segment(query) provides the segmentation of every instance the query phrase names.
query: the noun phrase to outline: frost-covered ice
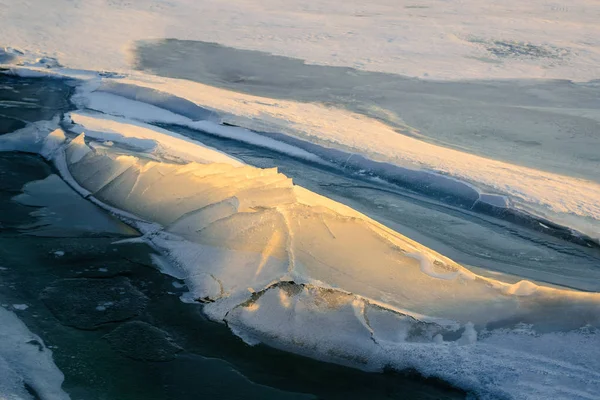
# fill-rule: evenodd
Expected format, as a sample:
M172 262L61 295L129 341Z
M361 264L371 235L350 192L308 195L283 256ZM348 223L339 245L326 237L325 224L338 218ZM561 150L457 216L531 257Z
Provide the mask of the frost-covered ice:
M390 365L399 369L414 368L426 375L436 376L486 397L545 398L552 393L554 397L592 399L600 389L600 294L553 289L524 281L510 284L477 275L447 258L391 230L348 207L301 188L275 169L253 168L197 142L183 140L160 128L112 116L75 112L66 117L67 126L73 131L51 157L64 178L83 194L129 219L145 234L143 239L164 253L177 268L189 289L183 300L205 302L205 312L216 321L225 321L233 332L251 344L260 342L307 355L375 371ZM53 140L53 126L34 135L26 129L5 138L14 147L42 150ZM552 352L537 343L553 343ZM101 312L107 305L99 304L97 310Z
M64 377L52 360L52 353L44 344L41 338L30 332L14 313L13 313L0 306L0 398L10 400L15 399L34 399L32 392L36 394L35 398L45 400L65 400L70 398L61 388ZM13 305L14 308L21 310L25 309L24 305Z

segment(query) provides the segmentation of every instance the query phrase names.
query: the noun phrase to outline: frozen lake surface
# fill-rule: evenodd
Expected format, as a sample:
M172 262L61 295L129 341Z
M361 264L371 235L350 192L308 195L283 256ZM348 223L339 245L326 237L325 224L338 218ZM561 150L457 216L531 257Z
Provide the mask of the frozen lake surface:
M0 397L47 399L86 398L366 398L597 399L600 391L600 50L599 5L589 0L577 0L566 5L539 0L526 2L432 1L315 2L246 0L232 3L197 0L86 1L56 0L41 2L0 0L0 355Z

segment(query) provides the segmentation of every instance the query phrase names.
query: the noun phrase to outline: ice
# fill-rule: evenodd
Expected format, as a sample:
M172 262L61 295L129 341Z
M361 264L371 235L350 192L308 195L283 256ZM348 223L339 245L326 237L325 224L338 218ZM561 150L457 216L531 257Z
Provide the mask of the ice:
M392 366L399 369L413 368L426 375L437 376L485 397L544 398L551 392L540 388L551 383L562 398L593 398L600 388L599 355L600 294L553 289L525 281L509 284L478 275L348 207L299 187L275 169L257 169L197 142L136 120L78 111L66 119L77 136L63 135L53 129L26 129L0 138L0 148L40 152L46 149L65 180L89 199L123 216L144 233L143 239L166 256L153 260L164 272L185 280L188 291L181 300L205 302L204 311L211 318L225 323L249 344L264 343L308 356L371 370ZM532 338L554 346L553 352L531 344ZM571 345L586 346L587 356L579 359L580 349ZM527 335L519 326L527 324ZM108 305L99 304L99 313Z
M174 113L166 109L157 107L148 103L143 103L102 91L96 91L89 93L82 92L74 100L89 109L109 114L147 122L178 125L205 132L221 137L232 139L281 152L296 157L319 163L325 163L321 158L300 148L258 134L246 129L225 126L217 124L216 121L206 120L195 121L182 115ZM168 105L179 101L175 96L164 94L162 103L166 103L169 108L176 108ZM129 85L129 92L150 90ZM217 119L213 114L211 119Z
M56 129L55 131L51 132L49 136L44 140L44 144L39 152L41 156L47 159L51 159L53 156L55 151L62 145L66 138L62 129Z
M600 241L600 209L596 200L600 195L600 186L593 175L586 175L582 178L572 176L568 166L575 163L574 159L562 164L563 168L553 170L516 164L492 155L488 157L422 140L419 132L412 136L401 134L388 122L349 110L317 103L269 98L231 91L194 82L148 76L102 76L89 72L60 68L49 70L31 66L11 68L15 74L27 75L33 71L43 75L79 78L86 80L77 97L79 106L87 105L100 111L151 122L176 123L190 128L272 149L315 162L331 162L355 171L365 170L386 180L470 207L478 203L496 208L517 210L574 230L575 235L581 234ZM216 112L224 122L241 127L216 125L212 116L209 121L196 121L172 111L180 108L181 98ZM89 121L88 136L100 133L106 142L118 138L118 117L105 116L102 126L93 127ZM190 158L182 145L169 146L164 142L155 149L146 149L165 158L170 154L174 160ZM156 103L170 110L162 110L154 105L134 101L136 90L143 94L138 97L144 100L151 96L146 93L162 92L161 101ZM148 137L142 134L128 138L131 146L146 146ZM592 124L599 118L594 112L582 111ZM73 113L74 118L84 121L89 112ZM594 171L593 158L585 162L585 170ZM115 84L127 86L127 90L110 88ZM280 132L276 134L260 134L253 131ZM184 138L170 132L171 137ZM284 95L287 88L278 88ZM543 137L550 133L539 132Z
M185 117L138 104L131 100L96 90L94 85L84 85L79 93L80 101L97 110L143 120L179 124L190 128L276 150L297 157L320 163L327 161L355 171L365 170L384 179L442 198L451 198L458 203L469 207L479 203L502 209L507 208L516 209L569 228L600 241L600 209L596 200L600 195L600 185L592 178L581 178L520 165L435 144L410 136L398 133L394 127L379 120L349 110L313 103L268 98L230 91L194 82L165 78L147 77L140 79L133 76L119 79L120 84L136 85L142 90L168 90L174 100L183 98L218 111L225 122L264 132L280 132L276 134L259 134L248 129L217 125L212 121L186 121ZM102 78L103 83L111 78Z
M117 117L104 115L95 115L84 112L73 112L67 117L77 125L72 128L74 132L84 132L80 125L85 125L87 136L105 141L113 141L129 147L133 150L142 151L174 160L179 159L204 163L208 161L235 164L242 164L232 157L213 149L203 146L194 145L193 141L180 135L140 122L136 122ZM128 136L122 135L125 130ZM205 152L201 148L206 148Z
M492 194L481 193L479 197L478 201L483 203L502 208L507 208L511 205L509 199L505 196L498 195Z
M79 104L123 115L152 120L133 100L151 104L158 120L189 119L194 127L219 135L291 152L308 159L319 160L306 149L256 134L250 130L277 132L321 146L364 156L369 160L405 168L409 180L438 184L445 190L466 190L465 185L453 185L441 176L455 178L502 197L481 197L479 201L499 207L509 204L600 240L597 200L600 192L594 173L597 160L593 151L599 115L593 102L600 66L598 2L582 0L561 4L540 0L491 3L474 0L452 2L433 0L423 4L396 3L382 0L367 3L320 0L309 5L296 0L233 3L189 0L126 2L91 1L73 8L70 0L55 0L31 7L30 3L3 1L0 17L5 47L0 52L0 63L10 72L30 76L66 76L89 80L97 91ZM334 82L315 87L309 98L294 98L289 84L267 85L272 69L268 62L256 63L255 54L284 56L293 65L340 66L338 75L387 74L393 80L399 76L464 82L453 90L400 99L392 108L403 109L402 101L410 103L410 111L396 113L370 100L385 97L398 90L379 83L362 98L353 91L338 93ZM143 58L143 48L178 42L201 42L211 51L211 62L184 62L191 52L175 47L175 58L159 52ZM143 59L180 71L208 85L151 76L160 70L144 64ZM512 79L511 87L501 85L485 92L484 116L479 115L481 99L456 96L456 92L473 90L477 79L482 87ZM555 164L552 155L560 155L564 141L569 149L584 148L586 157L565 157ZM226 45L236 49L248 63L240 65L218 54ZM568 94L574 86L569 81L590 82L579 87L581 96L575 108ZM260 97L234 92L239 89L266 88L273 91ZM456 100L464 105L442 117L435 111ZM413 129L404 122L408 116L435 130ZM563 80L541 89L525 80ZM529 168L498 160L509 158L516 152ZM538 155L555 168L549 171L531 161ZM216 125L217 120L252 129L247 131ZM525 94L536 101L518 104L511 99ZM522 150L529 146L544 148L549 142L552 152ZM466 131L485 136L491 130L486 140L471 140ZM413 80L408 87L427 86L432 82ZM570 175L575 170L587 171L583 180ZM398 134L396 127L406 128L414 137ZM517 122L510 129L504 122L514 115ZM346 103L322 104L346 96ZM534 116L521 125L520 114ZM583 133L579 139L568 133L573 130ZM544 100L556 98L548 108ZM437 175L423 177L423 170ZM440 145L422 141L428 137ZM130 102L115 101L117 96Z
M135 119L147 119L149 108L141 105L153 105L152 111L158 112L162 119L172 119L175 115L176 121L189 120L195 121L202 120L209 120L218 121L219 117L216 112L203 108L188 100L163 91L125 84L115 81L104 81L99 84L92 84L92 88L97 91L98 97L92 99L85 95L90 90L84 86L77 91L84 96L76 95L72 98L75 103L81 102L85 107L93 109L97 107L112 107L116 115L137 111ZM133 100L128 104L122 103L122 98ZM128 105L129 110L119 106ZM187 117L182 119L176 115ZM164 113L165 109L171 113ZM176 123L173 119L170 123ZM156 116L152 114L151 118Z
M44 344L41 338L30 332L24 324L11 312L0 306L0 399L24 399L61 400L69 399L69 397L61 388L64 377L52 360L52 353ZM13 305L15 309L22 310L28 307L24 305Z
M3 135L0 144L0 151L19 151L35 153L49 153L57 143L58 133L55 134L46 141L50 132L53 132L58 126L58 119L51 121L41 121L27 125L26 127L15 132Z
M572 349L571 339L599 357L600 295L539 286L526 280L511 284L478 275L447 258L407 238L348 207L299 187L277 170L254 168L194 141L183 139L164 129L120 118L80 112L71 114L77 136L55 149L53 159L62 175L91 200L121 214L145 234L142 239L163 253L169 263L158 263L183 278L189 291L181 299L205 303L204 312L211 318L225 323L249 344L263 343L317 358L371 370L392 366L399 369L413 368L426 375L439 377L486 397L543 398L548 392L538 388L556 377L564 377L556 386L564 398L593 398L600 389L599 358L588 357L581 362L574 358L581 349ZM555 344L556 352L528 347L530 338L519 330L524 323L532 335ZM25 131L22 138L9 137L11 141L39 140ZM49 130L36 151L54 139ZM132 139L148 140L148 146L132 146Z
M79 161L86 155L91 151L86 145L84 139L84 135L81 135L76 138L70 142L67 154L68 158L68 163L75 163Z

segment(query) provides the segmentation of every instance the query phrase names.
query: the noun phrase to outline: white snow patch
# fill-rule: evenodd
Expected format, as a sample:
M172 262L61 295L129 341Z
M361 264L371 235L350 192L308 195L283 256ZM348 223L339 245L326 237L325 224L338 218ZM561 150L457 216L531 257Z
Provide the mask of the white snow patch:
M169 38L220 43L227 46L297 58L313 64L352 67L359 69L435 79L481 79L526 78L565 79L584 81L597 78L600 59L600 28L597 22L600 5L593 0L573 0L567 3L549 2L544 0L489 2L470 0L455 2L436 0L421 2L375 0L367 2L316 0L309 3L298 0L249 0L241 2L217 2L205 0L149 0L134 2L90 0L73 7L70 0L35 3L3 0L0 18L4 42L16 49L35 49L39 53L30 60L13 51L22 60L49 70L57 67L56 57L60 57L60 62L73 68L123 72L131 71L135 61L128 49L138 40ZM495 40L509 44L537 45L556 53L558 57L497 57L486 48L495 46Z
M70 398L61 388L64 377L52 360L52 352L44 344L41 338L30 332L23 322L13 313L0 306L0 399L33 399L26 389L25 384L33 388L42 400L66 400Z
M146 122L178 125L205 132L218 136L270 149L314 162L325 163L321 158L302 149L258 134L246 129L220 125L212 121L197 121L152 105L132 100L106 92L93 92L86 95L81 94L76 97L86 108L113 115Z

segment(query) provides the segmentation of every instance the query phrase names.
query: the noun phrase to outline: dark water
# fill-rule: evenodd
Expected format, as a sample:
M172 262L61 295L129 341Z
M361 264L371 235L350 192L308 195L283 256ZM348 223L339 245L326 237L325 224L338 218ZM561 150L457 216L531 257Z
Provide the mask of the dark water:
M108 400L217 398L222 399L278 399L295 398L350 399L443 399L464 398L464 393L436 380L428 380L409 372L369 373L309 359L262 346L250 347L233 335L225 325L209 321L202 314L200 304L183 304L178 296L186 290L180 281L160 273L152 263L153 250L141 243L116 244L120 240L137 236L136 232L95 206L75 218L68 207L56 207L61 203L77 209L77 201L69 193L44 192L45 185L28 186L28 193L36 199L36 205L24 205L14 200L25 184L35 181L47 182L56 171L38 157L19 153L0 153L0 267L0 303L12 310L11 304L26 304L30 307L22 311L14 310L31 331L39 335L52 350L55 363L65 376L64 389L74 399L104 399ZM8 82L20 92L29 91L36 93L44 107L24 110L23 116L11 108L14 116L27 121L44 118L70 108L66 98L71 88L57 81L37 80L18 81L9 77ZM52 219L30 215L43 210L53 210ZM0 74L0 85L7 81ZM0 92L1 102L5 92Z

